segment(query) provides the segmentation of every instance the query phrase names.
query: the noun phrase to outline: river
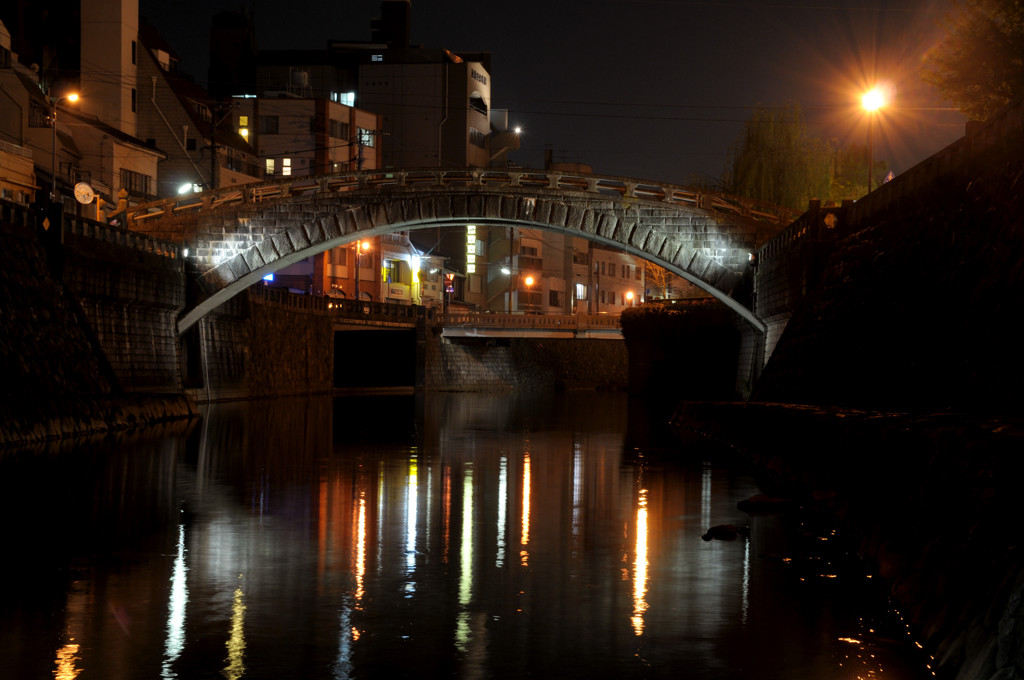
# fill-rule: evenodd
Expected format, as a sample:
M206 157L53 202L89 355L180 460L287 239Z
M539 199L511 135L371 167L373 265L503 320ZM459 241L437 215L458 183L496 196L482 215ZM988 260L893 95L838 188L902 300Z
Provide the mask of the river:
M724 451L674 440L645 405L618 393L571 392L557 395L453 394L358 396L209 405L200 420L129 435L0 453L0 502L6 522L0 631L0 675L12 678L229 678L652 678L830 680L931 678L922 657L832 525L801 514L744 514L736 503L762 492L753 470ZM741 529L731 540L701 540L709 527L726 523Z

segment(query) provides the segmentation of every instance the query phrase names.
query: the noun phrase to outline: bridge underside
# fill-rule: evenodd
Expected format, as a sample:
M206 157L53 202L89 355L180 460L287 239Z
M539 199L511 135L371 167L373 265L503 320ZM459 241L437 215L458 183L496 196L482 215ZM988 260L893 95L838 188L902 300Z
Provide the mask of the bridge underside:
M595 191L571 192L533 187L468 185L453 187L400 187L296 196L217 209L177 219L174 228L183 235L200 268L200 301L179 319L178 331L183 332L212 310L268 274L330 248L392 232L470 224L550 230L598 242L655 263L712 294L761 331L766 325L736 298L755 248L778 228L752 217L725 213L699 205Z

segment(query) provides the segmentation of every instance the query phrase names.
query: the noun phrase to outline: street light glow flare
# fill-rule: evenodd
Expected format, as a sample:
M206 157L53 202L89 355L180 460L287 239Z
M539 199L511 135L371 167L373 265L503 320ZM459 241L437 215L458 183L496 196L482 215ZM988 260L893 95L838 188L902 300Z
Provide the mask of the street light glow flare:
M872 113L886 105L886 98L884 92L880 89L875 87L862 95L862 105L865 110Z

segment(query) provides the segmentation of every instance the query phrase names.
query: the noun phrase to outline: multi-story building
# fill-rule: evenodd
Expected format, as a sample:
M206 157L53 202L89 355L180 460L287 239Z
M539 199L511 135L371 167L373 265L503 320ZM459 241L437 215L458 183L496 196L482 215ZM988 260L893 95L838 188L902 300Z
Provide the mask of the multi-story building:
M264 51L255 56L255 74L236 73L230 77L239 82L255 82L261 107L267 95L326 101L335 107L345 104L380 115L377 134L356 136L356 151L377 156L377 166L364 157L362 168L486 167L491 164L491 79L488 54L458 54L448 50L412 46L409 41L411 9L409 0L383 0L381 17L372 23L373 34L370 41L331 41L325 50ZM483 308L488 295L483 275L468 260L466 228L447 228L441 235L430 229L410 234L417 249L446 258L441 273L449 276L452 303ZM237 45L244 45L235 32L245 22L222 20L227 35ZM334 167L311 159L294 159L321 168ZM211 64L224 79L232 68ZM512 143L504 140L500 152L503 161ZM486 242L486 229L481 227L476 235ZM233 57L235 64L249 63Z
M149 145L165 150L167 158L161 165L158 179L157 194L164 197L193 191L239 185L263 180L263 170L256 153L244 137L232 125L232 109L230 105L215 102L203 88L177 70L178 58L173 49L153 27L143 23L140 29L141 53L138 57L138 72L142 89L138 100L137 131Z
M75 12L48 12L41 4L20 0L16 12L19 29L25 31L15 42L30 51L19 58L13 51L9 52L7 80L19 82L26 95L11 94L19 106L5 110L5 116L24 118L22 148L32 151L36 185L53 190L66 209L101 218L130 204L156 198L158 165L166 154L137 137L138 0L83 0ZM84 206L72 199L73 189L78 185L87 190L76 193L80 200L96 196ZM10 120L4 125L11 129L18 127Z

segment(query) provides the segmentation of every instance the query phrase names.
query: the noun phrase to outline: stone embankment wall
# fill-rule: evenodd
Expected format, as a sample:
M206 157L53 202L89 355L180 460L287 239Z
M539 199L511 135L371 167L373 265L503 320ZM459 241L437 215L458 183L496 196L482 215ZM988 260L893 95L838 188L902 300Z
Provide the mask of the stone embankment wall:
M185 339L188 368L187 392L198 402L330 393L333 387L333 331L330 316L323 305L310 304L318 299L255 289L234 298L190 329Z
M746 455L765 471L771 493L784 494L803 503L806 509L834 513L841 521L843 530L883 581L894 604L911 627L912 637L935 659L938 677L962 680L1001 680L1024 676L1024 533L1018 523L1020 481L1024 476L1024 422L952 412L921 415L760 403L689 403L681 406L672 421L676 429L716 440Z
M181 260L172 245L165 249L127 245L117 237L127 234L101 224L76 221L65 233L60 268L65 288L81 308L88 322L86 327L93 335L117 388L128 393L177 393L181 387L175 320L184 305L185 294ZM131 234L132 239L153 240Z
M1024 474L1024 434L1019 419L1024 401L1024 353L1020 352L1019 327L1024 291L1024 102L1017 102L946 149L866 197L833 213L832 234L811 245L816 257L787 288L795 297L792 315L762 373L750 405L719 406L716 415L689 404L682 419L748 453L780 479L836 492L834 509L858 538L861 552L875 564L926 649L939 662L942 677L983 680L1024 677L1024 532L1017 521L1020 480ZM802 408L770 406L779 403L815 405ZM815 222L807 234L822 236Z
M762 374L753 398L768 401L900 409L958 407L1016 412L1024 403L1024 353L1019 352L1018 320L1024 298L1024 166L1024 102L1020 102L927 161L836 214L833 239L826 248L817 243L815 268L806 270L801 296Z
M180 393L139 395L127 393L121 388L124 381L106 357L99 338L77 298L69 294L52 272L65 263L73 274L77 264L65 262L58 231L37 233L34 213L0 201L0 233L4 246L0 251L0 429L0 446L33 444L65 436L82 435L132 427L165 419L185 418L194 414L194 408Z
M625 343L619 340L595 339L533 339L517 338L463 341L447 341L439 337L439 327L426 329L424 387L429 390L468 391L492 391L589 388L606 389L624 389L628 383L628 358Z
M730 309L712 298L670 306L651 304L625 310L622 316L622 329L629 351L629 387L631 392L674 401L703 399L722 400L741 398L749 393L752 339L752 329Z

